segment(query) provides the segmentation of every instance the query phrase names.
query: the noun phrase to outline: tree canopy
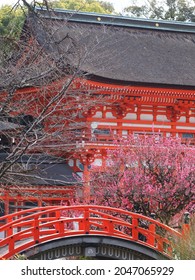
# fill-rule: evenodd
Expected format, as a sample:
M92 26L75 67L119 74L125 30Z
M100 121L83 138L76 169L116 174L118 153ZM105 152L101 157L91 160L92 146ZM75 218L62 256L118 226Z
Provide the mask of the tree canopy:
M93 12L100 13L109 14L114 12L114 8L112 4L111 3L97 0L69 0L63 1L65 0L55 0L50 2L53 8L60 8L70 10L75 10Z
M3 36L7 36L17 38L19 35L21 31L22 25L23 27L24 17L24 10L20 7L15 7L15 8L10 5L5 5L1 7L0 12L0 35Z
M136 1L132 0L130 5L126 8L125 7L125 12L129 14L128 15L136 17L149 18L154 19L171 20L184 21L188 21L195 22L195 0L161 0L163 1L151 0L145 1L145 3L141 5L137 5Z
M13 8L11 5L5 5L0 8L0 32L1 36L6 36L16 38L18 38L22 28L25 17L26 12L25 3L23 0L19 1L16 0L16 4ZM99 13L110 14L114 12L114 8L111 3L97 0L65 0L67 1L61 0L53 0L48 1L32 1L32 5L48 6L50 8L59 8L63 9L81 11L94 12Z
M35 184L34 178L40 178L41 173L45 181L46 174L44 171L45 165L41 167L39 163L46 161L38 155L38 161L34 162L38 150L45 155L54 157L54 163L61 162L62 150L56 155L56 147L53 152L49 149L45 148L51 140L53 142L57 141L69 143L68 136L70 139L71 146L75 137L72 131L73 126L75 130L83 128L83 122L77 122L79 115L82 119L82 113L87 111L100 101L103 105L100 96L96 102L91 94L91 90L85 90L85 95L76 85L75 79L82 77L83 71L81 71L84 60L93 50L85 49L73 38L68 33L62 34L60 41L56 32L56 22L50 20L39 16L39 27L41 26L44 39L44 43L37 40L38 34L38 28L35 29L37 21L37 14L32 12L31 19L18 40L11 38L10 34L5 32L0 38L0 136L0 151L1 155L0 162L0 201L3 195L2 192L8 185L17 187L22 184L23 186ZM66 20L63 21L59 20L57 26L63 28L66 24ZM79 57L75 64L69 61L73 58ZM33 170L38 172L35 177L32 173ZM30 167L29 163L32 159L34 163ZM12 11L8 9L7 16ZM9 16L8 21L13 20ZM63 179L70 181L63 176ZM88 34L92 31L88 30ZM19 187L17 191L21 191ZM64 180L64 185L67 185Z
M138 138L130 135L127 139L118 139L116 143L116 149L108 151L108 156L107 165L104 169L95 167L92 170L91 181L94 187L96 204L120 208L141 213L147 216L154 212L161 221L167 224L173 223L173 218L184 210L193 211L195 195L195 150L194 146L181 144L180 139L170 138L162 138L156 135L150 137L146 136Z

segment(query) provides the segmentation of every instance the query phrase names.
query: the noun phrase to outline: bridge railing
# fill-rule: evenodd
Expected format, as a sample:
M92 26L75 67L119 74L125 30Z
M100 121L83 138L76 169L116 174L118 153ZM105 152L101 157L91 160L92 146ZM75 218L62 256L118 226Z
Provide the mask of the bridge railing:
M29 248L45 242L59 238L82 235L97 235L108 236L127 240L138 243L151 248L168 257L168 258L172 258L173 254L173 246L172 248L174 238L182 237L182 234L169 227L157 221L139 214L134 213L115 208L90 205L82 205L80 206L52 206L35 208L18 212L2 217L0 221L3 219L7 221L4 225L0 227L0 233L2 233L4 237L0 240L0 258L10 258L14 255L28 249Z

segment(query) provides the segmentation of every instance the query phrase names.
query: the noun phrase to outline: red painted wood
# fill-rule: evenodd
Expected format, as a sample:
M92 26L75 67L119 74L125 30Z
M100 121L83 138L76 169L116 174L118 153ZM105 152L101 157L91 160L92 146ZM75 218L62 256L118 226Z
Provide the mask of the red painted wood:
M68 158L67 153L71 159L78 159L83 163L79 155L84 158L95 159L91 156L97 155L101 158L106 157L106 151L109 149L115 149L116 145L113 142L115 131L118 136L122 136L123 130L128 134L135 133L151 133L153 126L153 132L160 132L165 137L167 133L181 137L185 133L190 133L195 135L194 124L189 120L195 117L195 89L159 88L155 87L109 84L77 78L73 83L71 87L71 91L75 91L78 96L81 93L89 91L94 93L90 100L96 105L82 113L82 118L77 117L74 122L85 122L83 132L76 134L74 129L69 132L63 128L67 125L64 121L64 110L55 110L45 122L45 129L47 133L56 132L56 116L58 116L60 128L57 128L62 134L64 132L65 139L70 136L66 142L51 138L50 141L44 142L34 147L28 152L33 153L42 151L47 153L48 151L54 155ZM36 117L40 112L42 107L51 99L62 86L68 77L52 83L46 87L36 88L30 87L17 90L13 97L13 108L20 103L21 99L27 103L26 110L22 105L21 112L12 111L12 115L16 115L22 113L32 114ZM57 190L54 185L45 191L43 186L37 186L37 190L41 189L40 194L45 194L41 201L37 198L33 196L35 190L27 188L28 196L20 197L20 201L38 201L40 206L43 201L52 204L53 202L60 203L62 197L68 194L68 199L74 196L76 187L68 186L62 190ZM18 187L10 186L10 192L0 197L5 202L5 212L9 213L9 201L16 202L17 198L12 196L12 187L16 189ZM98 123L98 129L110 129L110 135L96 135L92 138L91 127L92 122ZM88 161L85 165L84 176L87 182L85 186L85 196L90 197L90 187L88 183L88 173L87 166L92 163ZM75 100L63 98L61 103L65 106L64 109L75 104ZM127 113L136 114L136 119L130 120L125 118ZM189 142L195 145L195 137L190 139L183 138L183 142ZM144 114L153 116L153 120L146 120L141 117ZM179 122L177 118L178 114L186 118L186 121ZM169 121L162 121L157 118L158 115L167 117ZM79 220L80 226L87 229L86 223L83 220ZM115 230L112 223L104 226L110 228L110 232ZM155 244L155 240L150 234L149 243ZM94 117L97 111L102 112L102 117ZM106 117L106 113L112 113L115 118L110 118ZM134 227L132 231L135 239L138 234ZM106 102L99 105L101 95ZM1 95L0 101L6 97L6 92ZM7 229L7 234L11 235L13 229ZM78 167L74 166L74 172L80 171ZM21 189L21 193L25 193L25 187ZM58 230L62 232L62 225L60 225ZM170 116L175 112L176 118ZM56 193L59 197L51 197ZM94 102L98 98L98 103ZM48 196L44 196L47 191ZM105 164L105 158L102 163Z
M167 226L157 221L145 216L135 213L115 208L90 205L82 205L78 206L57 206L39 207L28 210L20 211L0 218L0 222L6 219L7 223L0 227L0 231L6 237L0 240L0 258L4 258L9 259L15 254L27 249L31 246L59 238L82 235L98 235L115 237L140 243L157 251L171 258L172 248L168 236L182 237L182 234ZM163 231L163 236L158 233ZM158 232L155 230L158 226Z

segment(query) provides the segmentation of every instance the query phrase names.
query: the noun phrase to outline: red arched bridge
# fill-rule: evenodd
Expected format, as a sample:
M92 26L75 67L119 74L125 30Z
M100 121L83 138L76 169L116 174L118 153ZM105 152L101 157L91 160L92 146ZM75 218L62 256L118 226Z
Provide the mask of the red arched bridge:
M181 233L151 218L139 214L126 211L120 209L100 206L89 205L79 206L56 206L40 207L21 211L8 215L4 216L0 219L0 223L4 223L0 228L0 259L10 259L15 255L20 253L24 254L30 259L51 259L81 255L84 256L89 256L97 258L118 259L168 259L173 258L173 240L182 237Z

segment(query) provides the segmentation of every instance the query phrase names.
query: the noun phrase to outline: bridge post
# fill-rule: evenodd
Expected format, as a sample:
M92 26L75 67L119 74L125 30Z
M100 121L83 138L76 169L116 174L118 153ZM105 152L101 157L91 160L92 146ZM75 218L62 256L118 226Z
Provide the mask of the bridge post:
M6 232L5 236L6 235L5 237L11 236L13 233L13 228L11 225ZM7 223L13 222L12 221L12 217L10 218L11 217L7 218Z
M55 216L56 220L59 220L59 223L55 223L55 228L58 233L59 231L59 234L63 234L64 232L64 223L65 222L61 221L60 222L61 214L60 212L62 212L58 210L55 212Z
M39 236L40 238L39 234L40 236L39 231L39 216L37 215L34 219L33 225L34 227L33 231L33 235L35 243L39 243Z
M155 236L156 228L155 224L151 223L150 223L149 227L149 231L148 242L151 246L155 246Z
M189 234L190 228L190 214L189 212L185 212L184 215L184 222L182 228L182 234L184 237Z
M162 237L159 236L157 242L157 248L159 252L163 252L163 241Z
M132 236L133 240L138 240L138 218L137 217L133 217L132 220Z
M112 220L106 222L106 227L104 227L108 230L109 234L111 234L112 235L114 231L114 225Z
M14 242L14 237L10 237L9 242L9 246L8 244L9 248L9 252L15 251L14 250L14 246L15 240Z
M84 225L84 230L86 234L89 234L90 227L89 218L89 210L90 209L86 208L84 210L84 217L83 222L84 220L84 224L83 227Z
M150 222L149 225L149 231L148 242L151 246L155 246L155 239L156 229L156 225L154 223ZM150 215L151 218L155 220L156 218L156 214L152 212Z

